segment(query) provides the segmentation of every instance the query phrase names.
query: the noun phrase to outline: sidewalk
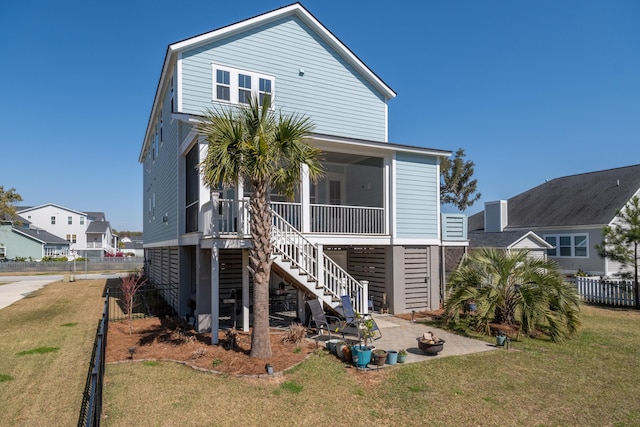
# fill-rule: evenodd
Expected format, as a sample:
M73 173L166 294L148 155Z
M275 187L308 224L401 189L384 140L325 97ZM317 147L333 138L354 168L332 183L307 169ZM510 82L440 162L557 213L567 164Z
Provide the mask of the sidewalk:
M0 309L4 308L29 295L39 289L53 282L64 280L64 275L59 275L41 275L31 276L27 275L21 276L0 276L0 283L9 282L0 286ZM75 274L75 280L98 278L115 278L120 277L121 273L117 273L101 274L97 273L95 274Z

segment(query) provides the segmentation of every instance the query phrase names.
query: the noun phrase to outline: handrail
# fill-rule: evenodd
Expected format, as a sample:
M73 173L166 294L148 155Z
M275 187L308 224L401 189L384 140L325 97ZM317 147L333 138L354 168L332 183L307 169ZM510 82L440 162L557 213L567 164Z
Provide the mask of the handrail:
M338 298L343 295L349 295L354 297L354 308L358 313L368 314L367 294L368 295L367 281L359 282L321 250L323 249L306 238L280 215L272 210L272 238L274 251L293 266L305 274L310 282L314 282L321 286L324 291L333 297Z

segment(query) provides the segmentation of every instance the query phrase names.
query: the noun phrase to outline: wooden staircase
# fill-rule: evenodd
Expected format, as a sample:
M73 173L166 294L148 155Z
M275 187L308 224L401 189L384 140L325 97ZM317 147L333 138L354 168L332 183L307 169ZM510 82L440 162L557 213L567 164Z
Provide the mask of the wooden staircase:
M323 252L322 245L312 243L281 216L275 212L271 212L273 216L272 236L274 257L273 263L276 270L306 292L316 297L329 307L334 308L340 305L340 296L349 295L354 298L354 309L359 313L368 314L368 283L364 281L360 282L355 279Z

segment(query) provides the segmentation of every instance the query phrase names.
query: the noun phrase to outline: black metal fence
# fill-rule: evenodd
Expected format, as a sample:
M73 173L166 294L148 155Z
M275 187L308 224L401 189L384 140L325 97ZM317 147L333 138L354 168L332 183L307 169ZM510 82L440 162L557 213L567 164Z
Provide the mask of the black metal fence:
M106 290L104 307L102 317L99 323L93 349L86 383L78 422L78 426L84 427L89 426L100 427L102 408L102 393L105 362L105 354L107 341L109 318L109 289Z
M135 294L132 312L132 318L156 317L169 316L173 315L177 312L178 304L178 284L153 284L147 283L140 288ZM108 289L110 294L109 311L109 321L119 321L127 319L127 314L124 307L124 295L120 286L110 286Z
M6 261L0 262L0 272L14 272L18 273L33 272L55 272L79 274L86 272L107 271L138 271L142 270L144 263L144 258L138 258L124 257L122 258L93 258L75 262L71 261L61 262L24 262Z

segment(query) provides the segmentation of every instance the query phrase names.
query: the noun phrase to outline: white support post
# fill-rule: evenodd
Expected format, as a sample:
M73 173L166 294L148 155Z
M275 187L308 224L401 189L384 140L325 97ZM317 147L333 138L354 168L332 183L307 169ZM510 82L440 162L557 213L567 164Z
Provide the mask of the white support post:
M236 224L235 224L237 231L238 238L243 238L245 230L245 223L247 219L244 214L245 212L243 204L243 200L244 196L243 191L243 180L241 176L237 181L236 187L234 203L234 207Z
M242 318L243 332L249 332L250 304L249 279L249 253L246 249L242 251Z
M220 232L219 227L220 220L219 211L219 191L210 191L211 199L211 210L212 208L211 217L211 228L210 228L212 236L219 237Z
M360 299L359 303L362 307L362 311L361 311L364 315L368 314L368 287L369 281L365 280L359 281L362 286L362 291L360 294Z
M212 259L211 260L211 333L212 335L211 340L212 346L219 343L218 335L219 331L219 303L220 287L219 274L220 270L219 265L219 250L215 241L211 250Z
M310 187L308 166L304 164L300 167L302 168L301 177L302 182L301 183L301 230L299 230L303 233L309 233L311 230L310 205Z
M325 286L325 272L323 258L324 260L323 245L319 243L316 245L317 249L316 270L316 275L318 283L318 286L324 288Z

